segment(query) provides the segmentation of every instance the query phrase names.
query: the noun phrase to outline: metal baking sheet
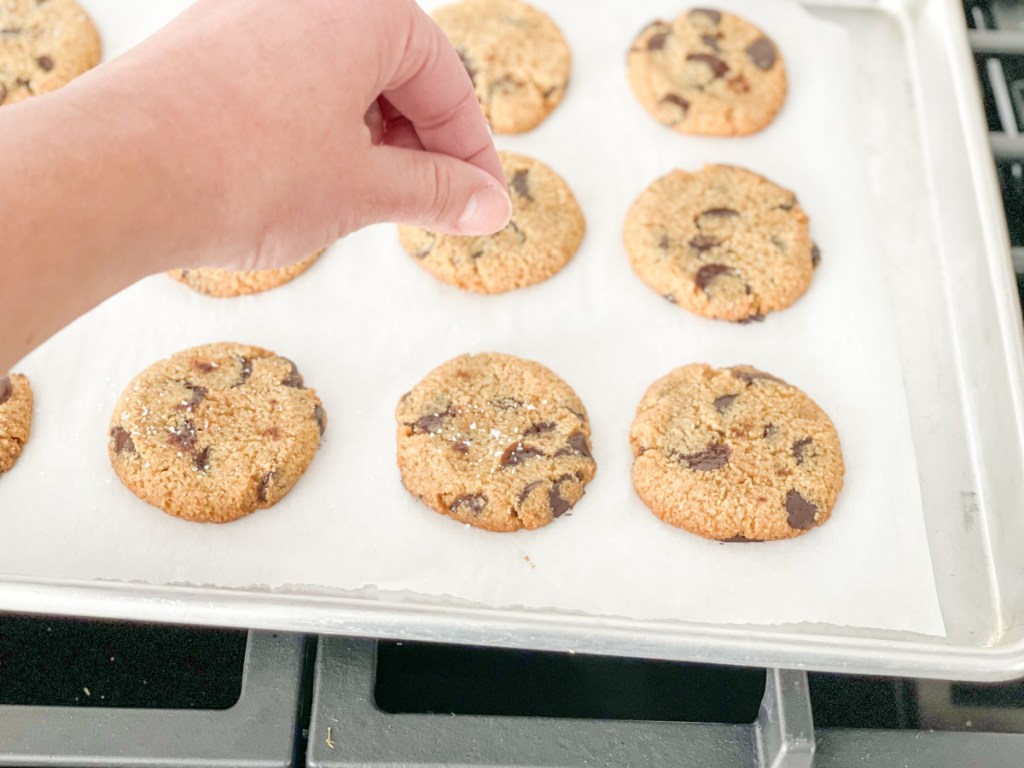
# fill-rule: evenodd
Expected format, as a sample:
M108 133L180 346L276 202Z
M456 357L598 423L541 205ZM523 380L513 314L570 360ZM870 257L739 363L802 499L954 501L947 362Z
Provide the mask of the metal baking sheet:
M923 3L814 4L815 12L844 27L860 53L856 87L836 95L856 100L876 208L879 283L895 318L903 379L946 638L817 624L737 625L611 618L540 610L485 608L453 600L367 591L354 597L313 588L232 589L9 577L2 586L0 601L9 608L328 632L392 636L727 662L982 678L1012 675L1024 657L1014 635L1013 548L1023 535L1009 514L1019 501L1020 433L1020 326L993 176L957 4L935 0ZM210 321L224 320L231 310L218 306Z

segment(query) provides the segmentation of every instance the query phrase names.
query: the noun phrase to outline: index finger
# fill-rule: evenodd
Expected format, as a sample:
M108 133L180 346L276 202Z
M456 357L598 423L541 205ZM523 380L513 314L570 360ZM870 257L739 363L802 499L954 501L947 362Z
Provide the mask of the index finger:
M490 132L483 117L472 82L458 54L437 24L415 5L413 16L395 75L383 90L385 98L409 120L426 150L452 156L478 167L493 176L505 188L507 184Z

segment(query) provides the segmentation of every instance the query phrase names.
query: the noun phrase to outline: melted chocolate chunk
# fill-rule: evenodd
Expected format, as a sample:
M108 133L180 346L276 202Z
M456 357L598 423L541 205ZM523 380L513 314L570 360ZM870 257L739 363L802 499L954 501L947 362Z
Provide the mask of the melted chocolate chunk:
M811 253L812 265L813 268L817 268L821 261L821 253L819 248L816 244L812 244L812 249Z
M556 430L556 424L549 422L541 422L536 424L532 425L523 432L523 436L537 435L546 433Z
M573 503L566 500L562 497L560 491L562 484L570 482L574 479L572 475L565 474L556 480L548 494L549 504L551 508L553 517L557 518L569 511L572 507Z
M765 37L761 37L754 41L747 47L746 52L751 61L761 70L768 70L772 68L776 61L777 55L775 47L771 41Z
M770 374L751 368L742 369L734 367L728 369L733 376L751 384L758 380L767 380L785 384L784 381Z
M719 240L711 235L699 234L695 236L688 242L689 246L700 252L710 250L719 244Z
M506 467L517 466L532 458L546 456L540 449L518 442L512 444L506 448L501 458L501 466Z
M720 540L724 543L763 543L763 540L753 539L749 539L741 535L739 535L728 539Z
M714 402L714 406L719 413L722 414L731 406L738 396L739 395L726 395L716 399Z
M510 186L516 194L525 199L532 202L534 199L530 193L528 181L529 171L525 170L520 170L515 172Z
M665 103L672 104L678 107L685 115L688 111L690 106L690 102L681 96L671 93L661 98L660 103Z
M754 314L736 321L739 324L744 325L756 322L763 322L765 318L764 314L756 313ZM749 295L749 289L748 292Z
M714 208L703 211L700 215L701 217L728 218L739 216L739 212L733 209L725 207L721 207L717 208Z
M271 472L266 473L260 480L257 487L257 497L260 502L268 502L268 491L275 472Z
M484 509L488 502L488 497L482 494L470 494L457 497L449 506L449 511L455 513L465 509L475 516L478 516Z
M410 425L414 432L427 433L439 433L443 427L444 420L452 415L450 406L449 409L443 412L439 412L425 415Z
M238 381L233 385L233 388L243 386L248 381L252 373L253 360L245 357L240 357L241 369Z
M804 453L806 448L814 442L811 438L803 438L794 442L791 447L791 452L798 465L802 465L805 459Z
M39 67L43 70L47 72L51 71L54 67L54 62L52 58L48 56L42 56L37 59L37 63Z
M668 250L670 246L670 242L667 235L662 235L658 243L658 247L663 250Z
M117 455L121 455L127 453L136 453L137 451L130 433L122 427L115 427L111 429L110 435L114 441L114 450Z
M517 409L523 406L523 402L515 398L509 397L497 397L499 398L494 398L489 401L494 406L503 410L510 410Z
M9 400L13 393L13 386L8 376L4 376L0 378L0 405L2 405Z
M214 363L206 361L197 361L192 362L192 367L193 369L202 373L210 373L219 367Z
M533 481L525 486L519 495L518 502L520 509L532 491L536 489L539 486L543 484L543 481Z
M464 455L468 454L469 446L465 442L459 441L453 441L450 445L451 449L460 455Z
M818 509L815 505L807 500L797 491L793 489L788 492L785 503L785 507L787 514L787 521L791 528L801 530L807 530L813 527Z
M721 20L721 12L717 10L704 8L694 8L688 13L691 15L700 14L709 17L713 24L718 24Z
M197 439L197 433L194 421L190 418L187 418L170 432L167 442L182 451L187 452L191 452L195 450L195 446Z
M204 387L185 382L184 385L191 390L191 398L187 401L178 405L176 410L187 410L191 411L202 403L208 393L208 389Z
M283 386L300 389L304 387L304 379L294 362L285 358L281 358L290 365L290 371L282 381L281 383Z
M723 37L721 33L714 34L706 34L701 36L702 42L716 52L721 51L718 45L718 41Z
M313 419L317 422L321 437L325 433L327 421L326 414L321 404L314 407L313 415Z
M671 30L656 33L649 38L647 42L647 49L652 51L655 50L659 50L663 49L670 34L671 34Z
M195 454L193 458L193 464L197 471L206 472L209 470L210 446L206 446L201 452Z
M711 54L695 53L686 55L687 61L694 61L706 64L711 70L714 78L722 78L729 70L729 66L723 59Z
M685 462L691 470L700 471L711 471L720 469L728 463L732 452L728 445L717 443L709 443L705 450L694 454L680 456L681 460Z
M572 433L567 440L569 446L573 453L580 455L586 458L592 458L592 455L587 437L583 432L578 431Z
M695 283L699 290L706 291L710 283L723 274L730 274L734 271L730 267L720 264L710 264L701 267L695 275Z
M787 211L791 211L797 203L797 199L795 196L785 203L779 205L778 208Z

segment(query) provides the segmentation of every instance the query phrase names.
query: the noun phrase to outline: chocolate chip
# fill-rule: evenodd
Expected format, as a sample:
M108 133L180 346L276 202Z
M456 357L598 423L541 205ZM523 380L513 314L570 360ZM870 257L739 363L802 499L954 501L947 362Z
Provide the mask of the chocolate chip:
M193 369L203 373L210 373L218 368L217 364L206 361L195 361L191 364Z
M667 235L662 235L658 243L658 247L663 250L668 250L670 245L669 239Z
M521 441L508 446L501 457L501 467L507 467L516 466L523 463L531 458L546 456L540 449L530 446L526 446Z
M788 524L794 529L807 530L814 526L818 507L807 500L797 491L793 489L788 492L785 503Z
M432 239L427 245L421 248L414 254L414 258L421 260L425 258L431 253L436 243L436 240Z
M193 464L198 471L206 472L209 470L210 446L208 446L200 452L196 454L193 459Z
M461 441L454 441L449 445L455 452L461 455L468 455L469 447L465 442Z
M499 398L494 398L489 401L491 404L503 410L511 410L520 408L524 405L523 402L515 398L509 397L497 397Z
M669 303L676 304L677 302L676 298L675 298L674 294L666 294L664 297Z
M700 36L703 43L717 52L721 50L718 45L718 41L723 37L721 33L714 34L707 34Z
M260 502L268 502L268 491L274 474L272 471L266 473L260 480L257 487L257 497Z
M706 64L711 70L714 78L720 78L726 74L729 70L728 64L720 58L711 54L696 53L687 55L687 61L694 61Z
M543 484L543 481L533 481L525 486L519 495L518 502L519 508L523 505L530 494L534 490L539 486Z
M13 386L8 376L4 376L0 378L0 405L2 405L9 400L13 392Z
M470 254L471 260L475 261L483 256L483 250L476 250Z
M248 381L251 376L253 363L251 359L244 357L240 357L241 369L238 381L231 387L234 388L242 386Z
M45 71L50 72L54 67L54 62L52 58L48 56L42 56L37 59L37 63L40 68Z
M467 56L464 51L457 49L457 53L475 88L477 71L471 64Z
M515 193L521 197L532 202L535 199L530 195L528 181L528 176L529 172L526 170L520 170L515 172L510 185Z
M795 196L785 203L779 205L778 208L787 211L791 211L797 203L797 199Z
M523 436L536 435L547 433L556 429L556 424L549 422L541 422L536 424L532 425L523 432Z
M773 437L777 430L777 426L772 423L768 423L764 428L762 438L767 439Z
M734 271L730 267L720 264L711 264L703 266L699 269L695 276L695 283L698 288L706 292L709 284L723 274L730 274Z
M812 257L812 267L817 268L821 261L821 253L819 248L816 244L812 244L811 259Z
M709 443L705 450L694 454L680 456L681 460L687 463L689 468L696 471L711 471L720 469L728 463L731 455L731 450L728 445L717 443Z
M325 411L321 405L314 406L313 415L313 419L317 422L321 436L323 436L325 432L327 423L327 419Z
M767 37L760 37L749 45L746 49L746 53L755 65L762 70L770 70L775 63L777 56L774 44Z
M183 385L191 391L191 398L187 401L178 405L176 410L192 410L202 403L208 393L208 389L204 387L185 382Z
M425 415L416 421L411 425L414 432L427 433L436 433L440 432L444 424L444 420L452 415L450 408L443 412L437 412Z
M553 485L548 495L553 518L557 518L569 511L572 507L573 503L566 500L561 496L560 489L565 482L569 482L574 479L572 475L567 474L560 477Z
M197 438L197 432L194 422L191 418L187 418L179 425L172 430L168 438L167 442L183 451L188 452L194 451Z
M728 369L732 375L751 384L755 381L760 380L767 380L785 384L784 381L772 375L747 366L733 367Z
M702 8L694 8L689 13L689 15L701 14L710 18L713 23L718 24L721 20L721 12L717 10Z
M294 362L285 358L281 358L290 365L290 371L282 381L281 383L283 386L300 389L304 387L304 381L302 376Z
M583 432L578 431L571 434L567 441L573 452L586 458L592 458L592 455L587 437Z
M136 453L137 451L132 438L129 432L123 428L118 426L111 429L110 435L114 441L114 450L117 455L121 455L127 453Z
M745 325L757 322L763 322L765 318L764 314L756 313L743 318L736 321L738 324Z
M647 50L659 50L663 49L670 34L671 34L671 30L656 33L649 38L647 42Z
M719 240L713 236L702 234L698 234L688 242L689 246L700 252L709 250L719 244Z
M794 442L791 447L791 451L798 465L802 465L805 459L804 454L806 447L812 444L813 440L810 438L803 438Z
M726 395L716 399L714 402L714 406L719 413L722 414L731 406L738 396L739 395Z
M660 103L665 103L672 104L681 109L685 116L690 106L690 102L681 96L670 93L660 99Z
M725 207L721 207L717 208L714 208L703 211L700 215L701 217L728 218L739 216L739 212L733 209Z
M471 494L457 497L449 506L449 511L454 513L459 512L462 508L466 509L476 517L484 510L488 502L488 497L481 494Z
M728 539L720 540L724 543L763 543L763 540L753 539L749 539L741 535L739 535Z

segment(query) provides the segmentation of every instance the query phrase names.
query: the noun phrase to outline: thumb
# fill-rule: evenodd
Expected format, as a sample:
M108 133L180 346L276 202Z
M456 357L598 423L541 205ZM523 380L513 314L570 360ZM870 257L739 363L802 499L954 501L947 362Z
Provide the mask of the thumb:
M434 231L472 236L493 234L506 226L511 217L511 202L507 190L492 175L478 167L450 156L421 150L379 145L374 150L375 155L371 170L374 178L370 181L378 220L412 224Z

